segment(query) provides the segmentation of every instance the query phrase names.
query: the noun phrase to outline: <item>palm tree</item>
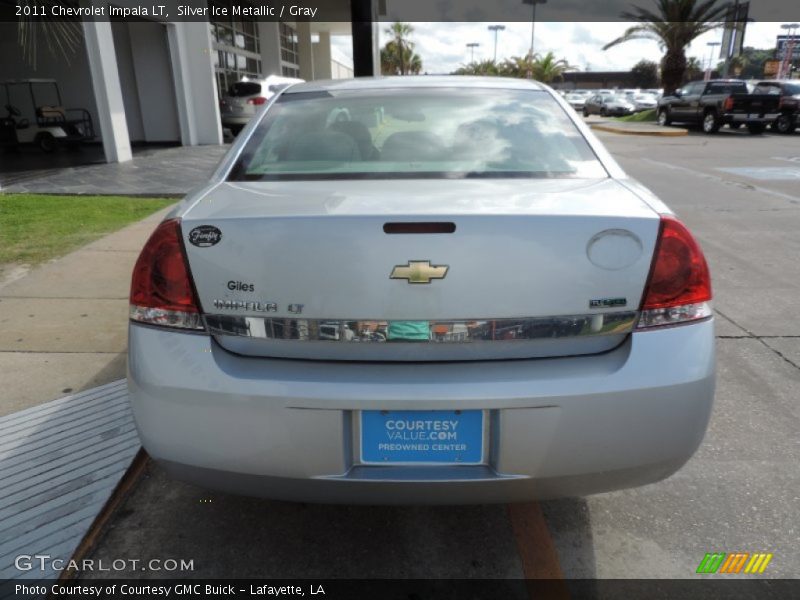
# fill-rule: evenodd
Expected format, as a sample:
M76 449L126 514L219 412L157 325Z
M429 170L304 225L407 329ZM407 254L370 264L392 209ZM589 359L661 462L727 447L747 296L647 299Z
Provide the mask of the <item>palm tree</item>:
M575 69L564 59L556 59L554 52L549 52L543 56L536 55L533 62L532 79L546 83L550 83L557 79L562 80L564 72Z
M687 82L697 79L702 73L703 69L701 61L696 57L691 57L687 59L684 81Z
M22 51L23 58L33 70L37 70L39 50L45 49L53 57L62 57L69 66L71 60L83 46L83 31L80 18L69 18L52 16L52 7L66 5L70 7L76 7L79 3L74 0L22 0L18 5L32 8L41 7L45 9L39 17L21 16L17 22L17 39Z
M388 42L385 48L388 48L390 44L394 44L393 53L395 60L399 63L399 75L406 75L406 70L407 58L412 58L408 55L413 51L414 44L407 39L415 31L409 23L395 22L383 32L393 37L392 41Z
M415 74L419 74L422 69L422 61L419 55L415 53L405 43L402 54L395 40L391 40L380 50L381 72L384 75L400 75L408 73Z
M418 75L422 70L422 62L421 57L417 54L412 52L410 57L407 62L409 72L414 75Z
M661 63L663 92L667 95L680 87L687 64L685 48L697 37L720 26L729 4L717 5L717 0L654 0L658 9L654 12L636 6L632 12L622 12L622 19L639 23L627 29L623 35L604 46L604 50L630 40L647 39L657 41L665 52Z
M529 52L526 56L514 56L504 60L500 67L501 74L511 77L524 78L528 77L530 72L532 74L535 68L536 57L531 56Z
M481 61L472 62L457 69L453 74L460 75L470 75L493 76L501 74L500 66L494 61L490 59Z

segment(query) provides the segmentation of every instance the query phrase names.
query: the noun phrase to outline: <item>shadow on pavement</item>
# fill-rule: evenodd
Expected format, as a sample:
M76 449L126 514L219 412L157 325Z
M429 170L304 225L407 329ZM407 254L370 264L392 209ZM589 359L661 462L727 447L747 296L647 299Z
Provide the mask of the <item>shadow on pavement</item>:
M180 578L214 578L471 579L520 579L524 576L506 505L381 507L301 504L232 496L209 492L195 486L170 480L162 469L151 461L146 477L123 506L90 558L109 563L118 557L193 559L194 570L169 574ZM582 547L588 540L588 512L580 499L547 503L549 513L560 518L570 514L569 529L576 546L567 549L585 573L593 573L593 551ZM83 573L82 578L130 577L155 579L164 573L131 572Z

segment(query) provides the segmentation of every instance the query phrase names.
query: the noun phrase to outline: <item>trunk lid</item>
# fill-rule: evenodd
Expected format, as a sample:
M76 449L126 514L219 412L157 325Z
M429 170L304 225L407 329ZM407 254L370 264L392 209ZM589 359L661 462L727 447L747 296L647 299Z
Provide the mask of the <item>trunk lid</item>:
M629 332L644 289L659 228L659 217L646 203L615 180L411 180L221 183L184 213L182 227L187 254L198 295L212 332L223 347L247 355L336 360L449 360L559 356L601 352L617 346ZM445 224L452 233L385 233L385 224L424 223ZM376 344L390 338L408 343Z

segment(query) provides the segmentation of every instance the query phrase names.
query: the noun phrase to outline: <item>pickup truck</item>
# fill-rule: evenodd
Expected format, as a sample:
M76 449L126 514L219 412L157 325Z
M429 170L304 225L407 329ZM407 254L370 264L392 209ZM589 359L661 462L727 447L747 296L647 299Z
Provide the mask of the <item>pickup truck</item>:
M704 132L709 134L716 133L722 125L727 124L732 128L738 128L744 123L752 134L762 133L779 115L779 96L772 94L750 94L745 81L725 79L692 82L668 96L664 96L658 103L657 115L658 123L664 127L674 122L681 122L701 125Z
M755 88L755 93L766 94L773 94L779 96L779 114L776 119L772 124L772 129L782 134L791 134L800 124L800 82L795 80L790 81L772 80L766 80L758 83Z

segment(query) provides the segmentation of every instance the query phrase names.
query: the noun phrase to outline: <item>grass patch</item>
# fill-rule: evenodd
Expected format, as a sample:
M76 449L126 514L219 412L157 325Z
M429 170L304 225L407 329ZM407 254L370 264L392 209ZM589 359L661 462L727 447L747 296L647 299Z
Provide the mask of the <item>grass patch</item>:
M37 264L64 254L149 215L177 201L172 199L154 198L138 198L115 196L57 196L30 194L0 194L0 263Z
M654 109L643 111L622 117L618 117L613 120L619 121L628 122L655 122L657 119L656 110Z

